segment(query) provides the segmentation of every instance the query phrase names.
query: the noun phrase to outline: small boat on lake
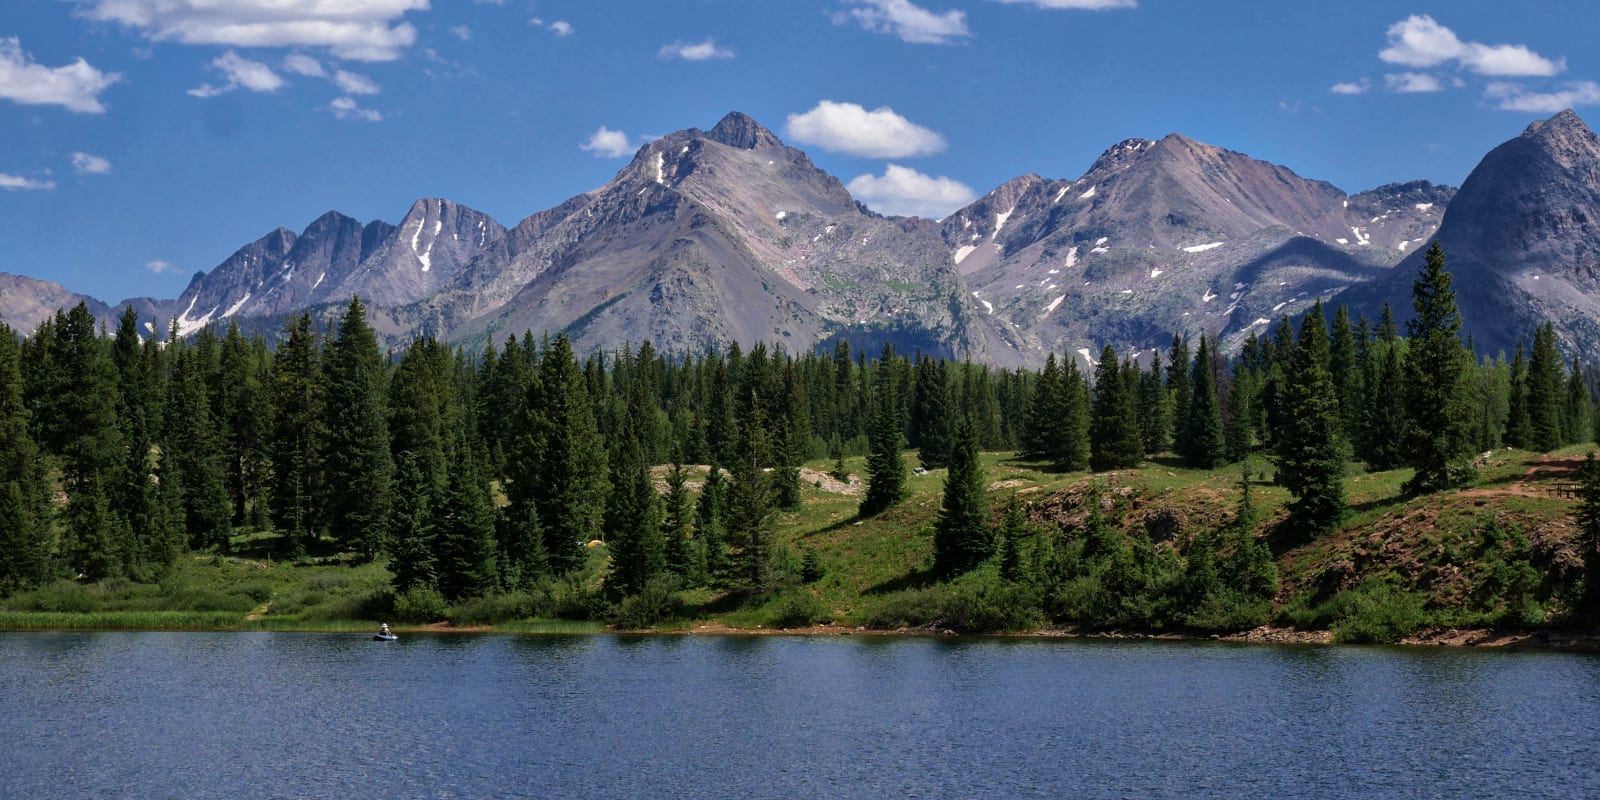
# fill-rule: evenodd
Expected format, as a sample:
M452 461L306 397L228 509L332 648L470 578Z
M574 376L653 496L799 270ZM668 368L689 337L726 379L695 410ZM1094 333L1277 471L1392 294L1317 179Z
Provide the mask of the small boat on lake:
M397 635L390 633L378 633L373 636L373 641L394 641L398 639Z

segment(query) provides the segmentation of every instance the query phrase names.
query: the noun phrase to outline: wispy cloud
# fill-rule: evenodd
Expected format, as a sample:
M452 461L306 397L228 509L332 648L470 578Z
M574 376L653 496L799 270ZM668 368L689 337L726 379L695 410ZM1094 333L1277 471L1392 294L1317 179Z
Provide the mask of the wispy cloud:
M329 108L337 119L348 121L356 121L377 122L382 120L382 114L375 110L361 107L352 97L339 97L330 102Z
M323 47L340 59L367 61L391 61L416 41L416 28L402 20L408 11L429 9L428 0L207 0L74 0L81 15L94 20L121 24L154 41L173 41L186 44L243 47Z
M1334 94L1345 95L1359 95L1367 93L1371 87L1371 82L1368 78L1364 77L1357 81L1336 83L1330 88L1330 92Z
M950 44L971 36L964 11L955 10L936 12L919 6L907 0L845 0L856 7L834 15L835 24L842 24L852 20L868 31L893 35L908 43L921 44Z
M165 260L158 259L147 262L144 266L145 269L155 274L161 274L178 270L177 266Z
M334 75L334 81L340 90L348 94L374 95L381 93L381 88L368 76L347 71L339 70Z
M636 149L624 132L602 126L594 132L584 144L580 145L580 149L590 153L598 158L616 158L628 155Z
M1442 91L1444 86L1435 76L1425 73L1407 72L1385 75L1385 85L1391 91L1399 93L1428 93Z
M713 39L709 38L702 42L692 43L676 41L659 49L660 58L675 58L691 61L701 61L715 59L731 59L736 56L731 49L717 46Z
M207 83L187 91L190 95L202 98L214 97L242 88L258 92L270 92L281 88L285 82L266 64L241 57L235 52L230 50L209 63L224 75L225 80L220 86Z
M472 29L468 26L463 24L451 27L449 31L463 41L469 41L472 37Z
M0 98L27 105L57 105L77 113L103 113L106 109L97 96L122 78L119 73L103 73L80 58L68 65L52 68L35 63L22 49L18 37L0 38Z
M0 189L8 191L21 191L50 190L56 188L56 182L49 180L38 180L4 173L0 173Z
M1020 4L1031 5L1041 9L1062 10L1103 10L1129 8L1137 7L1137 0L997 0L997 2L1008 4Z
M547 22L541 18L536 17L529 20L530 24L539 27L546 28L559 38L564 38L573 34L574 30L573 26L569 23L563 20L558 20Z
M971 188L960 182L947 177L932 177L911 169L890 163L882 176L866 174L855 177L847 186L852 195L872 209L888 215L919 216L934 219L938 219L972 202L977 197Z
M816 145L831 151L873 158L900 158L938 153L945 149L945 140L936 132L911 122L886 106L869 111L858 104L823 100L816 107L802 114L788 114L785 130L786 136L797 143Z
M1378 54L1384 62L1418 68L1430 68L1454 62L1464 69L1485 76L1519 77L1552 76L1564 71L1566 67L1565 59L1549 59L1520 44L1491 45L1463 41L1451 30L1427 15L1413 15L1390 26L1387 32L1388 46Z
M113 168L108 159L102 157L83 152L73 152L71 156L71 162L76 173L100 175L109 174Z
M1553 113L1574 107L1600 104L1600 85L1592 81L1567 82L1561 90L1549 92L1533 92L1518 84L1507 82L1490 83L1485 90L1485 97L1495 102L1497 109L1536 113Z
M327 73L320 62L315 58L299 53L291 53L283 59L281 66L285 71L308 77L327 77Z

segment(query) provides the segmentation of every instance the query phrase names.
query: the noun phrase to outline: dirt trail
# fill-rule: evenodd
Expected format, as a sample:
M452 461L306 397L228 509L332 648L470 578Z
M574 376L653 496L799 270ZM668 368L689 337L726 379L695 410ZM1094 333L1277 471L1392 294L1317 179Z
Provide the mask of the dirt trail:
M1462 494L1470 496L1515 496L1547 498L1552 496L1552 490L1557 486L1574 482L1582 459L1571 456L1556 457L1540 455L1537 462L1527 467L1520 480L1502 486L1476 487L1464 490Z

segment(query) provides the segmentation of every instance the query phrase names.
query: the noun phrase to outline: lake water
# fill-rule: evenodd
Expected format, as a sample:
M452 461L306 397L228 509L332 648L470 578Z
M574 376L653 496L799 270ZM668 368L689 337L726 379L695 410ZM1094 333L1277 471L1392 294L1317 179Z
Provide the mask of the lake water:
M0 633L0 797L154 797L1017 798L1569 798L1600 797L1600 657L1570 654L1149 642L841 637L408 636L378 644L358 635L263 633Z

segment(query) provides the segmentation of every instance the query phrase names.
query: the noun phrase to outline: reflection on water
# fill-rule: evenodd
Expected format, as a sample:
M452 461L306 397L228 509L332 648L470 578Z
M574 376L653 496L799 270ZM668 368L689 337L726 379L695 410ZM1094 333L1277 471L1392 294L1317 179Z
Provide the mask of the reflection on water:
M1600 797L1600 658L1570 654L1104 641L672 636L407 636L394 643L373 643L366 636L280 633L0 633L0 797L918 797L1249 797L1273 798Z

